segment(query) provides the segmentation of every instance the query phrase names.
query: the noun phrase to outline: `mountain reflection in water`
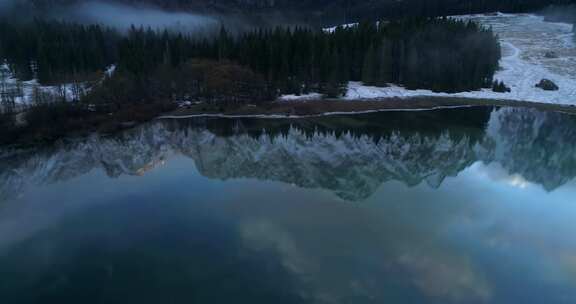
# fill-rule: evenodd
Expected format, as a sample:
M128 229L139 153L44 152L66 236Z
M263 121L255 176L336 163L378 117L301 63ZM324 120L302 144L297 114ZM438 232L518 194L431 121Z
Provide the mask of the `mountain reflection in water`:
M571 115L527 109L477 107L436 111L400 112L290 120L240 119L205 119L158 121L112 136L95 136L19 153L1 152L0 171L0 303L114 304L119 303L404 303L408 304L485 303L576 303L576 206L573 199L576 195L576 118Z
M478 108L415 112L388 112L363 115L294 120L222 119L206 119L157 121L112 137L93 136L85 140L59 144L53 147L3 157L0 166L0 200L16 196L28 187L68 180L101 167L111 177L126 175L142 175L169 160L175 155L183 155L193 160L200 173L207 177L222 180L246 178L284 182L302 187L329 190L344 200L361 201L369 197L385 182L398 181L412 187L423 182L434 188L439 187L446 177L453 176L477 162L498 164L519 182L537 183L550 192L576 177L576 118L570 115L519 108Z

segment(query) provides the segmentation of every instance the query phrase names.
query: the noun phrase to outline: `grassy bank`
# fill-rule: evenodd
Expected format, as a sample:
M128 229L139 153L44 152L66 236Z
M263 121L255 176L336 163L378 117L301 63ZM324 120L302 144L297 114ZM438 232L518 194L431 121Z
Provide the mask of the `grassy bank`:
M190 105L165 114L162 118L172 118L202 116L226 116L230 117L253 116L288 117L311 116L324 115L328 113L344 114L349 113L394 110L414 110L471 106L495 106L526 107L549 111L557 111L576 114L576 107L572 106L527 102L523 102L500 100L486 100L463 98L429 97L416 97L408 99L396 98L390 98L378 100L362 100L354 101L332 100L299 101L281 102L275 102L258 105L250 105L224 106L201 104Z
M84 136L94 133L108 134L132 127L155 118L164 113L174 110L175 106L170 103L157 102L159 103L133 104L128 104L120 108L113 109L91 108L84 105L67 103L36 106L30 108L11 117L4 117L3 120L12 119L20 120L24 122L11 124L5 123L8 127L0 129L0 145L9 145L19 147L33 146L43 144L50 143L63 138Z

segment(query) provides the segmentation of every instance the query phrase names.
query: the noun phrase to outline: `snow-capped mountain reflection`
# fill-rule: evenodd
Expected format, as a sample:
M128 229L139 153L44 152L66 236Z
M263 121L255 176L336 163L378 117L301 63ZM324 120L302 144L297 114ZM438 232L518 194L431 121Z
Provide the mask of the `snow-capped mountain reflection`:
M512 174L518 174L528 181L542 185L547 191L551 191L576 178L576 116L551 112L541 112L533 109L505 108L494 112L491 116L485 136L493 143L493 148L488 155L483 155L481 159L487 162L498 162Z
M373 194L383 182L396 181L412 186L425 182L432 187L439 187L446 177L454 176L477 161L498 163L511 174L516 174L551 191L576 177L576 118L570 115L526 109L505 108L492 111L488 109L475 114L477 123L468 126L460 120L443 121L443 111L415 114L372 114L368 117L358 117L358 121L387 121L393 115L404 115L419 122L416 126L402 118L402 124L369 124L361 127L348 122L352 127L335 129L330 126L341 124L341 118L324 118L322 122L267 122L255 127L253 122L204 120L196 121L158 121L126 132L116 137L93 136L78 142L59 144L52 148L5 156L0 163L0 199L14 198L31 186L65 181L100 168L111 177L123 175L142 175L179 153L194 160L199 173L210 178L219 179L251 178L289 183L302 187L329 190L345 200L361 201ZM435 126L421 126L433 121Z

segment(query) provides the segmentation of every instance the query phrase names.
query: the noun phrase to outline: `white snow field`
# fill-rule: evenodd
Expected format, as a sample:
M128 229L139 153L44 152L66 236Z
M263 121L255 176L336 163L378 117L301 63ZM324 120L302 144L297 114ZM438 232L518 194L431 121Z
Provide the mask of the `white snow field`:
M447 93L436 93L429 90L408 90L400 86L391 84L387 87L377 87L365 86L358 82L350 82L344 98L348 100L371 99L394 97L438 96L509 100L576 105L576 45L570 24L546 22L543 17L530 14L503 14L499 13L490 15L476 15L454 16L453 18L465 20L472 20L493 29L500 37L503 54L500 64L501 68L495 75L495 80L504 81L511 89L510 93L496 93L489 89L451 94ZM559 86L559 91L545 91L534 86L543 79L550 79Z

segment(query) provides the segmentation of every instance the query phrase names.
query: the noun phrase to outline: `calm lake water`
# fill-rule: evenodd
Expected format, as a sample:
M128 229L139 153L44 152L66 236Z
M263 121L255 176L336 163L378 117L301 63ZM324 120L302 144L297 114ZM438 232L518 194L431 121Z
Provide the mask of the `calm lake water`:
M435 111L384 113L296 120L243 120L199 119L155 122L112 137L93 137L17 154L4 153L0 161L0 303L26 303L276 303L576 303L576 116L528 109L467 108Z

